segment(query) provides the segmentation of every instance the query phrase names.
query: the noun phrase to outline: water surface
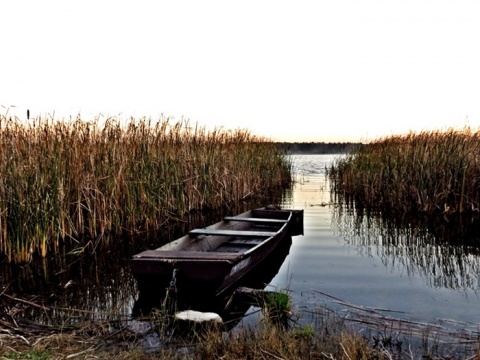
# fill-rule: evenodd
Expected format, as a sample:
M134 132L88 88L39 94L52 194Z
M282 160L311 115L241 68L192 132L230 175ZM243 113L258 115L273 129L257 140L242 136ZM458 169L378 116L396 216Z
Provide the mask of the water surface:
M468 239L458 239L455 234L447 237L447 241L442 240L435 230L412 224L395 227L395 218L391 221L377 217L369 217L336 205L332 198L325 172L325 166L329 166L336 156L330 155L303 155L294 157L298 180L293 191L293 195L286 205L305 210L305 236L294 237L289 255L271 283L274 287L290 289L296 305L300 311L314 308L320 304L325 304L339 311L347 311L345 307L325 294L359 306L390 310L397 317L444 326L476 330L480 321L479 303L480 264L478 247Z

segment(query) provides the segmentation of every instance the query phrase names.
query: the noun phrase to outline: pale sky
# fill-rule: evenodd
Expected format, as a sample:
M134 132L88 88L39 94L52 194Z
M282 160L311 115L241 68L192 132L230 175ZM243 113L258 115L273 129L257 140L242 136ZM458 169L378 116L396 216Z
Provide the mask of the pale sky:
M11 107L9 112L25 118L27 107L34 116L54 113L57 118L80 115L84 120L98 114L158 118L162 114L179 120L182 116L202 126L230 129L247 128L254 134L278 141L367 141L383 136L407 132L469 125L474 128L480 127L480 0L347 0L285 1L137 0L133 1L111 0L3 0L0 4L0 105Z

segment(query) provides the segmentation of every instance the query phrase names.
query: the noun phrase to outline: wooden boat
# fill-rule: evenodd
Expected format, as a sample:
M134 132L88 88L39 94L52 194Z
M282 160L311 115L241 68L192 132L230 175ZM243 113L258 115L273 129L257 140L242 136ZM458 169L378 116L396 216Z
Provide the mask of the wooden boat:
M195 293L191 291L183 294L174 293L174 311L179 311L191 309L203 312L213 312L220 315L229 329L235 327L247 311L253 305L250 297L246 296L241 292L237 292L240 287L259 290L260 291L266 287L278 273L287 256L289 255L292 243L292 237L287 235L276 247L276 248L231 287L229 291L225 291L217 295L213 292L209 294L202 293L202 297L198 296L198 289ZM166 287L161 288L157 282L148 287L146 292L139 292L132 309L132 314L134 317L143 316L150 316L153 310L161 308L165 305L165 300L172 290Z
M221 221L205 228L193 229L186 235L163 246L154 250L147 250L135 255L132 260L132 272L138 283L140 291L148 291L149 288L173 286L191 291L219 295L231 287L270 254L285 237L303 234L303 210L267 208L249 210L239 215L226 217Z

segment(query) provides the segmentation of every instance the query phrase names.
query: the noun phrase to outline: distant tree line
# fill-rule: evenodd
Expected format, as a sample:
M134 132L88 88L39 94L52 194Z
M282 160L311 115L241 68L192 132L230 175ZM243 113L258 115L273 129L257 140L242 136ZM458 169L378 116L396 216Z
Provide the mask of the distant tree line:
M288 153L295 154L340 154L347 153L356 148L363 145L362 143L340 142L331 143L319 142L296 142L292 143L286 142L280 142L279 145L283 147Z

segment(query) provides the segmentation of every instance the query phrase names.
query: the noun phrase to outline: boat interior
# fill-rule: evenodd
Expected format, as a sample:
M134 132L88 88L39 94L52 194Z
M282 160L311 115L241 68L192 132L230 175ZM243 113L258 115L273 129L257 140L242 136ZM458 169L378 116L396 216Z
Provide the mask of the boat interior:
M178 248L179 251L201 251L231 253L243 253L262 243L267 239L276 235L281 228L288 222L288 219L271 219L234 216L236 217L225 217L223 222L219 226L191 230L187 236L192 240Z

